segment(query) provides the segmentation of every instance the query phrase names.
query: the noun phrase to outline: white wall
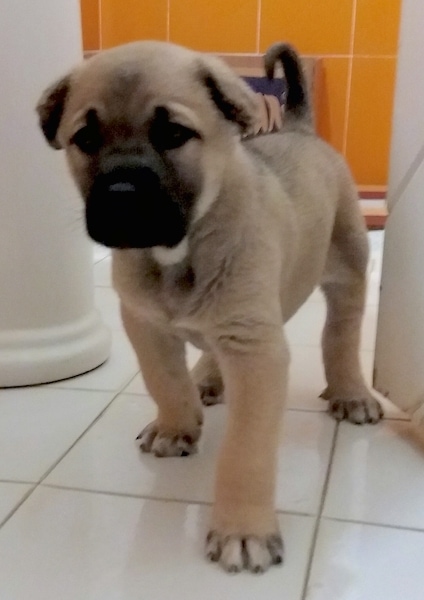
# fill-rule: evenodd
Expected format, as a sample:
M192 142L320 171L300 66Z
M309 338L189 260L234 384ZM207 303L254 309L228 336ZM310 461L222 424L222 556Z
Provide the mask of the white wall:
M404 409L408 410L424 424L424 75L424 2L420 0L404 0L401 28L394 119L389 188L389 217L386 230L383 264L381 297L375 360L375 387Z
M423 107L424 91L424 44L423 40L424 20L424 0L403 0L399 45L399 53L393 123L393 131L389 183L389 208L393 207L404 191L405 185L424 157L424 111Z

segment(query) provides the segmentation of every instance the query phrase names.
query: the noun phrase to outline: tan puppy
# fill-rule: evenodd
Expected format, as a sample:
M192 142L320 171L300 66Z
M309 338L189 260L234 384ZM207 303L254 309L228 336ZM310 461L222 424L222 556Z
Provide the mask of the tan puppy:
M283 326L319 283L327 297L328 315L323 336L323 353L328 386L323 394L334 417L359 424L378 421L383 413L365 385L359 365L358 353L368 252L366 232L359 210L356 191L342 158L314 134L304 79L296 53L288 45L275 45L266 55L266 69L272 78L277 60L283 64L288 86L283 132L242 142L241 135L255 122L255 95L222 62L168 43L140 42L101 52L46 91L37 109L44 133L53 148L65 148L71 171L85 201L87 229L93 240L113 248L113 282L121 300L123 323L139 360L145 382L158 408L158 416L139 436L142 450L160 456L184 456L195 452L202 425L202 403L218 402L224 388L229 410L227 431L218 461L215 504L206 547L207 556L229 571L250 570L258 573L282 561L283 548L274 510L278 437L285 400L289 357ZM190 340L205 351L191 378L186 367L185 341Z

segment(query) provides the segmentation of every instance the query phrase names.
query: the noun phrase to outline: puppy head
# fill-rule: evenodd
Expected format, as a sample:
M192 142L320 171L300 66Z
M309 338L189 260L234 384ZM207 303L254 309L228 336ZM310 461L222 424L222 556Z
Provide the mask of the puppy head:
M93 239L107 246L122 248L141 248L157 246L174 247L184 238L193 219L201 214L196 208L209 193L211 202L218 189L223 169L240 135L251 127L256 115L256 96L233 72L218 60L174 45L156 42L140 42L105 51L89 60L45 91L37 107L41 127L48 142L56 149L65 148L71 171L85 201L87 231Z

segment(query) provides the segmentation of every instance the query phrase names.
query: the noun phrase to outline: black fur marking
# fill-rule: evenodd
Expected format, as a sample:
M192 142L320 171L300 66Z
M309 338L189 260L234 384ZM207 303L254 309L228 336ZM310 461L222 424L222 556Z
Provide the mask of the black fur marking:
M277 61L280 61L283 67L287 85L287 94L285 106L286 113L290 113L299 118L310 118L310 104L308 95L307 86L300 59L296 51L288 44L281 43L273 46L268 50L265 56L265 67L266 73L269 79L273 79Z
M211 98L217 107L228 121L237 123L243 131L247 130L250 126L252 121L251 115L247 113L245 109L242 105L238 105L230 100L220 88L218 82L209 73L204 76L204 83L209 92Z
M60 80L50 88L46 92L37 107L39 118L40 126L47 140L52 147L56 149L62 148L56 140L57 133L63 113L65 104L69 91L70 77L66 76Z

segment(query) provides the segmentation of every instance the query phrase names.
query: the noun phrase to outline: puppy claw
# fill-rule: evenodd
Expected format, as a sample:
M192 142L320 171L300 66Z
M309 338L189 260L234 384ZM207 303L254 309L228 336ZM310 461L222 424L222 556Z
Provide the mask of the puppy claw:
M212 562L218 562L221 555L221 541L219 535L214 531L210 531L207 536L206 543L206 557Z
M224 402L223 389L222 385L212 384L199 384L198 387L199 392L202 403L205 406L210 406L223 403Z
M281 564L283 560L283 543L280 535L278 534L262 537L256 536L246 536L232 535L224 537L215 531L211 531L207 536L206 545L206 555L209 560L213 562L219 562L223 569L230 573L237 573L245 569L253 573L258 574L264 573L273 565Z
M157 435L157 431L155 428L147 426L137 437L136 440L140 441L140 447L143 452L150 452L152 445L154 440Z
M244 547L246 559L246 568L250 570L252 573L259 574L264 573L273 563L271 554L269 551L267 542L253 537L246 538Z
M235 536L230 536L223 542L221 552L220 563L228 573L237 573L243 570L244 566L243 546L240 540Z
M140 449L145 453L151 453L158 457L183 457L188 456L197 452L197 441L200 431L193 435L185 433L180 433L160 432L155 422L145 428L136 438L140 443Z
M330 415L338 421L346 420L354 424L361 425L369 423L370 424L376 424L383 418L384 414L383 410L379 402L375 399L371 397L370 398L358 399L343 399L335 398L329 399L329 404L328 411Z
M284 553L284 546L283 541L281 535L278 534L271 536L267 539L267 546L272 558L272 564L277 565L283 563Z

